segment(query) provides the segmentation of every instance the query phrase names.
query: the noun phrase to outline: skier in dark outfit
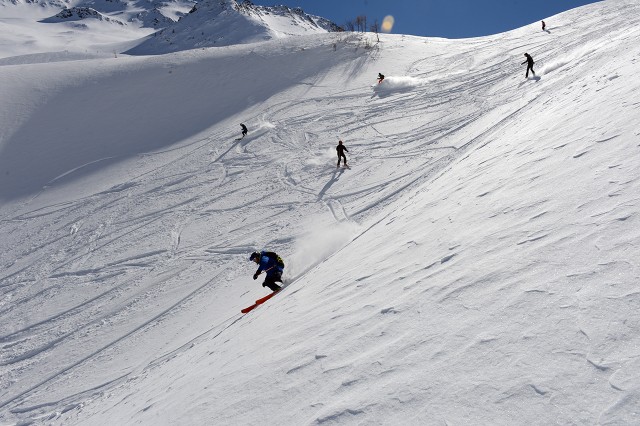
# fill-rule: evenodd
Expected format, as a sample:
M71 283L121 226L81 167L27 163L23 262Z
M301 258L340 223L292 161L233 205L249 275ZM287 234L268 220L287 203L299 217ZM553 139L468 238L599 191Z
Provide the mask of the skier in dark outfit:
M242 138L244 138L247 134L248 130L246 126L242 123L240 125L242 129Z
M338 159L337 167L341 166L340 165L341 159L344 159L344 163L345 167L349 167L347 165L347 159L344 153L344 151L348 152L348 149L344 146L342 141L340 139L339 142L336 148Z
M378 84L379 84L384 80L385 76L383 74L379 73L378 76Z
M530 69L534 77L535 75L535 73L533 69L534 62L532 57L527 53L524 53L524 55L526 58L526 59L522 64L528 63L527 64L527 69L526 73L525 78L528 78L528 74Z
M253 252L250 256L250 260L259 265L253 277L255 281L262 272L266 272L266 277L262 285L264 287L268 287L273 291L279 291L282 287L276 284L276 282L282 283L282 275L284 267L284 264L280 256L273 252L262 251L261 253Z

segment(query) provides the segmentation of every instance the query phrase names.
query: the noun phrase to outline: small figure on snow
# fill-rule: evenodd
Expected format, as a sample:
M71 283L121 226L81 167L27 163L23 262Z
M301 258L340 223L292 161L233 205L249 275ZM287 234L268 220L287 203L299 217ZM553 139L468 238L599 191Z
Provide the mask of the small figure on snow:
M546 24L544 20L541 21L542 29L544 32L546 28Z
M379 84L384 80L385 76L383 74L379 73L378 76L378 84Z
M527 64L527 69L526 73L525 78L528 78L529 69L532 73L534 77L535 75L535 73L533 69L534 62L532 57L527 53L524 53L524 55L526 58L526 59L522 64L528 63Z
M276 282L282 283L282 274L285 265L280 256L273 252L261 251L263 252L253 252L250 256L250 260L259 265L253 277L255 281L262 272L266 272L266 277L262 285L264 287L268 287L275 292L283 288L276 284Z
M240 125L242 129L242 138L244 138L247 134L248 130L246 126L244 125L246 124L241 123Z
M344 167L348 167L347 163L347 159L344 153L345 151L348 152L348 149L344 146L342 141L340 139L336 149L338 157L337 167L341 166L340 165L341 159L345 160L344 161Z

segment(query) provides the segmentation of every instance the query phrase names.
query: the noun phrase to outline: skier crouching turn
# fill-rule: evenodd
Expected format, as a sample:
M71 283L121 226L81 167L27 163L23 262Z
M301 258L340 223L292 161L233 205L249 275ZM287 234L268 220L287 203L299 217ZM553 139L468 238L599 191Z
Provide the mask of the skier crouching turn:
M266 272L266 277L262 285L264 287L268 287L273 291L279 291L282 287L276 284L276 282L282 283L282 274L285 266L280 256L273 252L261 251L263 252L253 252L250 256L250 260L258 264L258 268L253 276L255 281L262 272Z

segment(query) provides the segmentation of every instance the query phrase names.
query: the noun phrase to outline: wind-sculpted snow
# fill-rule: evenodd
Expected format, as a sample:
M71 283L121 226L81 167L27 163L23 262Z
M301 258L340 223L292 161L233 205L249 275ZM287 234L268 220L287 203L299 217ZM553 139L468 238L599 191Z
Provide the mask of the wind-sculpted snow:
M63 425L281 424L638 424L640 337L639 293L640 93L640 7L637 2L605 1L546 19L550 31L540 31L538 24L490 37L455 41L384 35L324 34L154 56L110 58L0 67L0 197L0 423ZM285 260L285 289L244 317L239 311L267 293L247 256L257 249L275 250ZM536 80L524 78L523 52L533 54L539 74ZM343 140L350 168L336 167L336 141ZM388 76L381 85L375 81L379 71ZM242 139L240 122L250 130Z

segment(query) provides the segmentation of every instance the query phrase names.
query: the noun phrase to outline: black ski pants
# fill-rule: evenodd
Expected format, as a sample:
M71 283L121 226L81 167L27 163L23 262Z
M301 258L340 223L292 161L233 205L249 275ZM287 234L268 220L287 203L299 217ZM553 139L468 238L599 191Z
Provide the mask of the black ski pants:
M535 76L535 73L533 69L533 64L527 66L527 69L526 73L525 78L528 78L529 71L531 71L532 75Z
M267 287L271 289L273 291L277 291L283 288L275 283L278 282L282 283L281 273L279 272L275 272L275 273L268 275L267 276L264 281L262 285L263 287Z

